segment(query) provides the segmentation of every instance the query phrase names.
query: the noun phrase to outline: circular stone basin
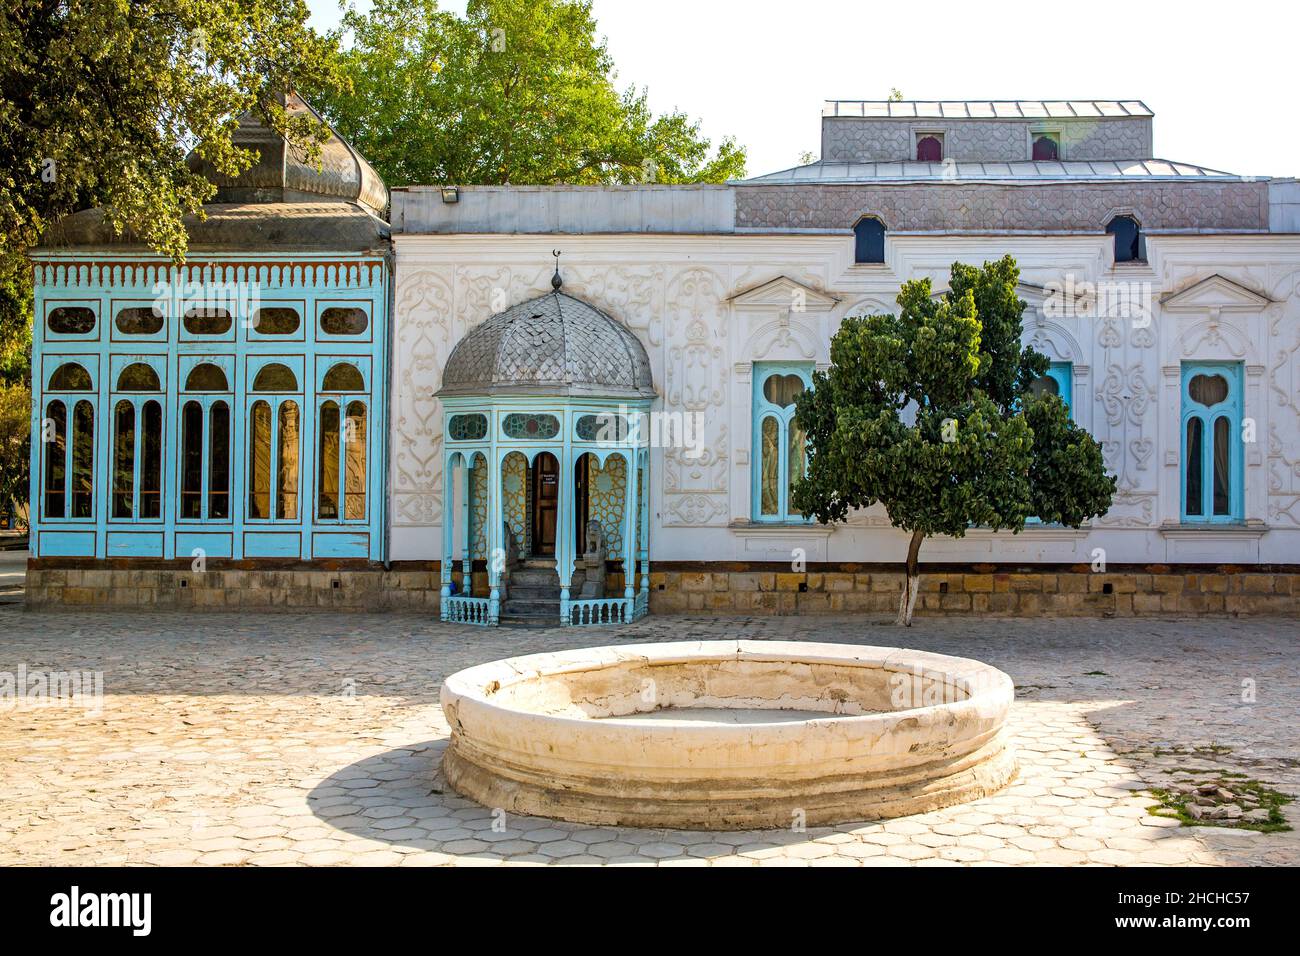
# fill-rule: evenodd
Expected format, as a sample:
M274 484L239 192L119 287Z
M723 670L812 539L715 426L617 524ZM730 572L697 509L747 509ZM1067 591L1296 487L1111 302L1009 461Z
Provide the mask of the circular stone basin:
M447 677L440 699L452 733L442 767L452 788L487 807L590 824L697 829L744 829L871 820L927 811L987 795L1006 785L1017 769L1006 739L1005 721L1014 695L1010 677L979 661L896 648L796 642L715 641L629 645L524 656L475 666Z

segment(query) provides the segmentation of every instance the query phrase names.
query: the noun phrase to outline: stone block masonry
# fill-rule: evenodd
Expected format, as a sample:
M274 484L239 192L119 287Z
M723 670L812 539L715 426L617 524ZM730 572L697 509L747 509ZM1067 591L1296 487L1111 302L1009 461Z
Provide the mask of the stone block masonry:
M28 608L78 606L212 610L270 610L425 611L437 614L441 578L437 562L401 562L390 565L343 561L273 566L251 562L210 562L207 571L193 571L188 563L35 559L29 563L26 596ZM1223 565L1115 565L1106 573L1092 573L1087 565L1027 566L975 564L943 566L924 572L917 612L928 616L994 615L1007 617L1197 615L1300 615L1300 565L1243 566ZM739 615L892 614L896 609L904 575L892 565L812 564L807 572L792 573L787 565L662 563L651 568L651 613L710 613Z
M932 616L992 615L1010 617L1065 616L1219 615L1300 614L1300 566L1152 565L1113 567L1106 573L1092 573L1088 565L1023 567L1002 565L949 566L924 572L916 613ZM806 573L791 573L786 565L776 568L661 564L651 574L650 606L652 613L714 613L750 615L889 614L896 612L905 574L891 567L863 565L811 565Z

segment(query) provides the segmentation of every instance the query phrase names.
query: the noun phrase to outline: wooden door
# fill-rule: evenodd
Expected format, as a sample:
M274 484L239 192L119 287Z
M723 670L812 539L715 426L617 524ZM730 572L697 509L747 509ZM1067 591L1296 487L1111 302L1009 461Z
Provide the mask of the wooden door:
M555 555L556 527L559 493L559 469L557 460L553 454L542 452L536 459L532 470L533 478L533 502L532 553L539 556L550 556Z

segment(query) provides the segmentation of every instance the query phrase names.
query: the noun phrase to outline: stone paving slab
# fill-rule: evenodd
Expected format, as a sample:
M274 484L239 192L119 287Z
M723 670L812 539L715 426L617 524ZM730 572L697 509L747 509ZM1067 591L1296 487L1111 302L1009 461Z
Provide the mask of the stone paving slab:
M1300 865L1300 836L1190 826L1149 815L1148 787L1161 785L1173 771L1240 772L1290 794L1300 793L1300 624L1289 620L925 620L906 631L856 618L696 618L653 616L626 628L495 630L442 624L425 616L41 612L0 609L0 672L103 671L103 708L0 700L0 864L323 865L995 866L1000 865ZM710 832L594 827L497 814L449 792L436 769L449 732L436 699L444 675L474 663L532 652L642 641L740 638L901 645L982 659L1009 672L1018 686L1011 724L1022 767L1016 783L993 797L938 811L879 823L788 831Z

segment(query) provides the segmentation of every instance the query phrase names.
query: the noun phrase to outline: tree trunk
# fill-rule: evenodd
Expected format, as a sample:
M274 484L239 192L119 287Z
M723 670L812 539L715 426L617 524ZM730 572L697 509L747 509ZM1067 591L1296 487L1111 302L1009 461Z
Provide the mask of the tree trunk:
M901 596L896 625L911 626L914 607L919 593L920 580L919 567L919 552L924 536L923 532L914 530L909 546L906 562L906 582Z

